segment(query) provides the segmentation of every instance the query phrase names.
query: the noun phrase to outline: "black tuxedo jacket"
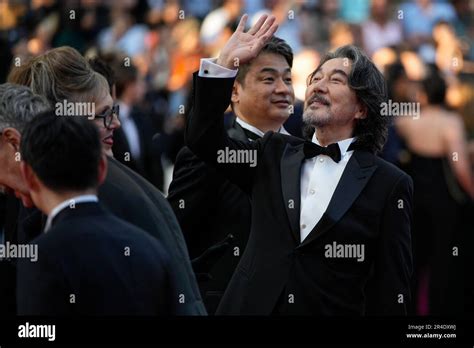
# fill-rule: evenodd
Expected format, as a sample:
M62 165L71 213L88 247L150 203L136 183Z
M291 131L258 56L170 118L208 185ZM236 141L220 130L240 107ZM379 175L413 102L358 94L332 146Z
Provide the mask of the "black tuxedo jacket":
M114 139L113 150L114 158L126 166L130 168L142 176L159 189L163 189L163 171L159 155L154 148L152 139L154 134L152 122L147 115L143 114L134 107L132 107L130 116L133 120L136 126L138 134L141 152L138 158L132 156L127 138L122 128L120 128L114 132ZM128 153L130 158L126 154Z
M2 280L0 283L0 316L14 316L16 312L15 293L15 276L16 274L15 263L13 259L6 259L0 258L0 277ZM19 207L21 203L14 196L0 194L0 235L4 239L0 238L0 243L4 243L9 242L13 244L17 244L17 224Z
M68 207L60 212L54 219L50 230L31 242L38 245L38 259L34 262L23 258L18 262L17 281L18 315L168 315L175 314L176 303L173 277L168 254L159 242L144 231L110 214L97 203L80 203L72 209Z
M205 305L209 313L215 313L218 305L245 248L250 230L251 207L249 197L237 186L218 173L214 167L210 166L201 160L190 151L188 147L183 147L178 154L174 167L173 178L169 188L168 199L177 217L185 237L189 252L192 259L197 258L207 251L207 255L211 255L204 262L204 266L196 271L204 276L198 276L198 281ZM234 116L227 131L228 135L235 139L247 142L248 137L244 129L237 123ZM214 255L211 250L222 249ZM203 254L202 259L206 258Z
M261 139L250 143L240 142L228 137L223 128L222 115L230 101L233 79L200 78L195 73L193 107L187 122L186 143L195 154L210 163L251 196L252 204L252 225L247 247L219 306L218 314L261 314L364 315L369 314L392 315L405 314L410 295L409 291L412 268L410 225L412 216L412 181L406 174L387 162L364 150L355 150L346 167L325 213L304 241L300 243L300 172L304 159L302 139L270 132ZM247 164L217 164L217 150L226 149L257 151L257 167L251 167ZM346 246L363 245L365 249L364 261L360 262L353 258L328 257L327 250L333 244Z
M160 241L170 256L170 264L176 277L175 302L179 304L176 308L177 315L206 315L206 311L202 301L197 282L191 264L185 241L178 223L169 204L160 191L141 176L112 158L108 157L108 170L105 182L100 186L98 195L102 205L113 214L145 231ZM37 209L26 209L21 205L15 232L19 243L28 243L42 232L46 217ZM15 262L10 262L5 269L9 275L7 283L12 284L16 283L11 270ZM6 306L11 309L11 303L15 303L15 298L11 296L1 300L0 310ZM12 290L7 292L12 294Z
M169 204L160 191L142 177L129 168L112 158L108 158L108 171L106 181L99 187L99 198L103 205L116 216L144 230L161 242L171 257L171 265L176 277L176 301L179 305L176 310L178 315L205 315L206 311L200 295L196 279L191 264L185 241L178 222Z

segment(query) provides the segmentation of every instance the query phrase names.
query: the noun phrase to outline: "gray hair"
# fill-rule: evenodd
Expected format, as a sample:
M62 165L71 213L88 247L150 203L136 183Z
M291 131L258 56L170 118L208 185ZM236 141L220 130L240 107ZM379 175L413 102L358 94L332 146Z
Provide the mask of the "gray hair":
M6 128L10 127L22 132L26 124L31 120L39 113L45 111L50 108L48 101L43 97L33 93L29 87L8 83L0 84L0 131L2 131Z

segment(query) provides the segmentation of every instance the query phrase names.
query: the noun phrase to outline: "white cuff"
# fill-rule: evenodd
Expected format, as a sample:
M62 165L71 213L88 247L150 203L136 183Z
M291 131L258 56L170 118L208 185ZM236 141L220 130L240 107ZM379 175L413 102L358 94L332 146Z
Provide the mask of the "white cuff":
M200 62L200 69L198 75L199 77L222 78L233 78L237 75L238 69L232 70L216 64L217 58L202 58Z

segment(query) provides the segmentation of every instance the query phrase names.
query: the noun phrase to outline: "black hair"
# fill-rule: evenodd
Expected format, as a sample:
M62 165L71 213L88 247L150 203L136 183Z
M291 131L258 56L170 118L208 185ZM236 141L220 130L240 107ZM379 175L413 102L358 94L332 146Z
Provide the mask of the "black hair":
M32 169L45 186L54 191L77 191L94 188L98 185L98 168L102 153L101 143L97 127L85 117L77 116L58 116L51 110L39 114L25 126L22 136L20 149L22 158Z
M112 95L113 84L114 85L116 83L116 79L115 74L113 70L109 65L111 59L106 56L100 57L102 56L95 56L97 57L89 58L88 62L92 69L100 74L105 77L109 86L109 90Z
M293 52L290 46L282 39L275 36L272 36L264 46L261 50L258 55L270 53L283 56L290 68L292 68L293 62ZM243 64L239 66L239 69L237 74L236 79L240 84L244 85L244 81L247 74L252 63L252 61L248 62L250 63Z
M111 63L111 68L115 74L115 78L116 94L117 98L120 98L124 92L127 86L136 81L139 74L138 70L135 65L131 61L130 64L125 65L125 61L126 57L117 56Z
M439 70L435 64L429 64L427 67L428 73L426 77L422 81L423 90L425 91L429 104L440 105L444 105L447 87L446 83Z

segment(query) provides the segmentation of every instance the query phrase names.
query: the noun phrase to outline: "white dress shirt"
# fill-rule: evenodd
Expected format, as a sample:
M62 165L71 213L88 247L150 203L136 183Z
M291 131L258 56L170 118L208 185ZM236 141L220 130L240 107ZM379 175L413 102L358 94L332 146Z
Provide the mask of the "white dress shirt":
M119 102L120 112L120 116L121 128L122 128L129 146L132 158L137 159L140 157L141 152L139 134L135 121L130 117L131 108L126 104Z
M64 201L51 210L51 212L48 216L44 230L45 234L51 227L51 225L53 220L61 211L70 206L75 205L80 203L97 202L98 202L98 197L95 195L78 195L80 196L76 196Z
M347 151L350 145L356 138L349 138L338 142L341 153L341 159L339 163L334 162L329 156L321 155L315 157L304 161L301 172L301 180L300 184L301 192L300 227L300 237L302 242L316 225L319 221L326 210L338 184L344 170L354 150ZM216 64L217 59L202 58L201 61L198 76L202 77L219 78L232 78L237 75L238 69L232 70ZM252 126L242 120L237 118L237 122L243 127L258 135L263 136L263 132ZM320 145L314 133L312 140L315 144Z
M265 133L259 129L251 125L238 117L236 117L236 122L243 128L261 137L263 137ZM282 125L279 130L279 133L287 135L290 135ZM253 139L248 139L251 140Z
M202 58L200 61L200 68L198 76L202 77L223 78L232 78L236 76L238 72L238 69L228 69L220 65L216 64L217 58Z
M353 150L347 151L350 145L356 138L349 138L338 142L341 153L341 159L339 163L334 162L331 157L324 155L320 155L304 161L301 172L301 180L300 184L301 196L300 223L300 237L302 242L316 225L319 221L326 210L338 184L344 170L349 160L353 153ZM315 144L320 145L314 133L312 140Z

